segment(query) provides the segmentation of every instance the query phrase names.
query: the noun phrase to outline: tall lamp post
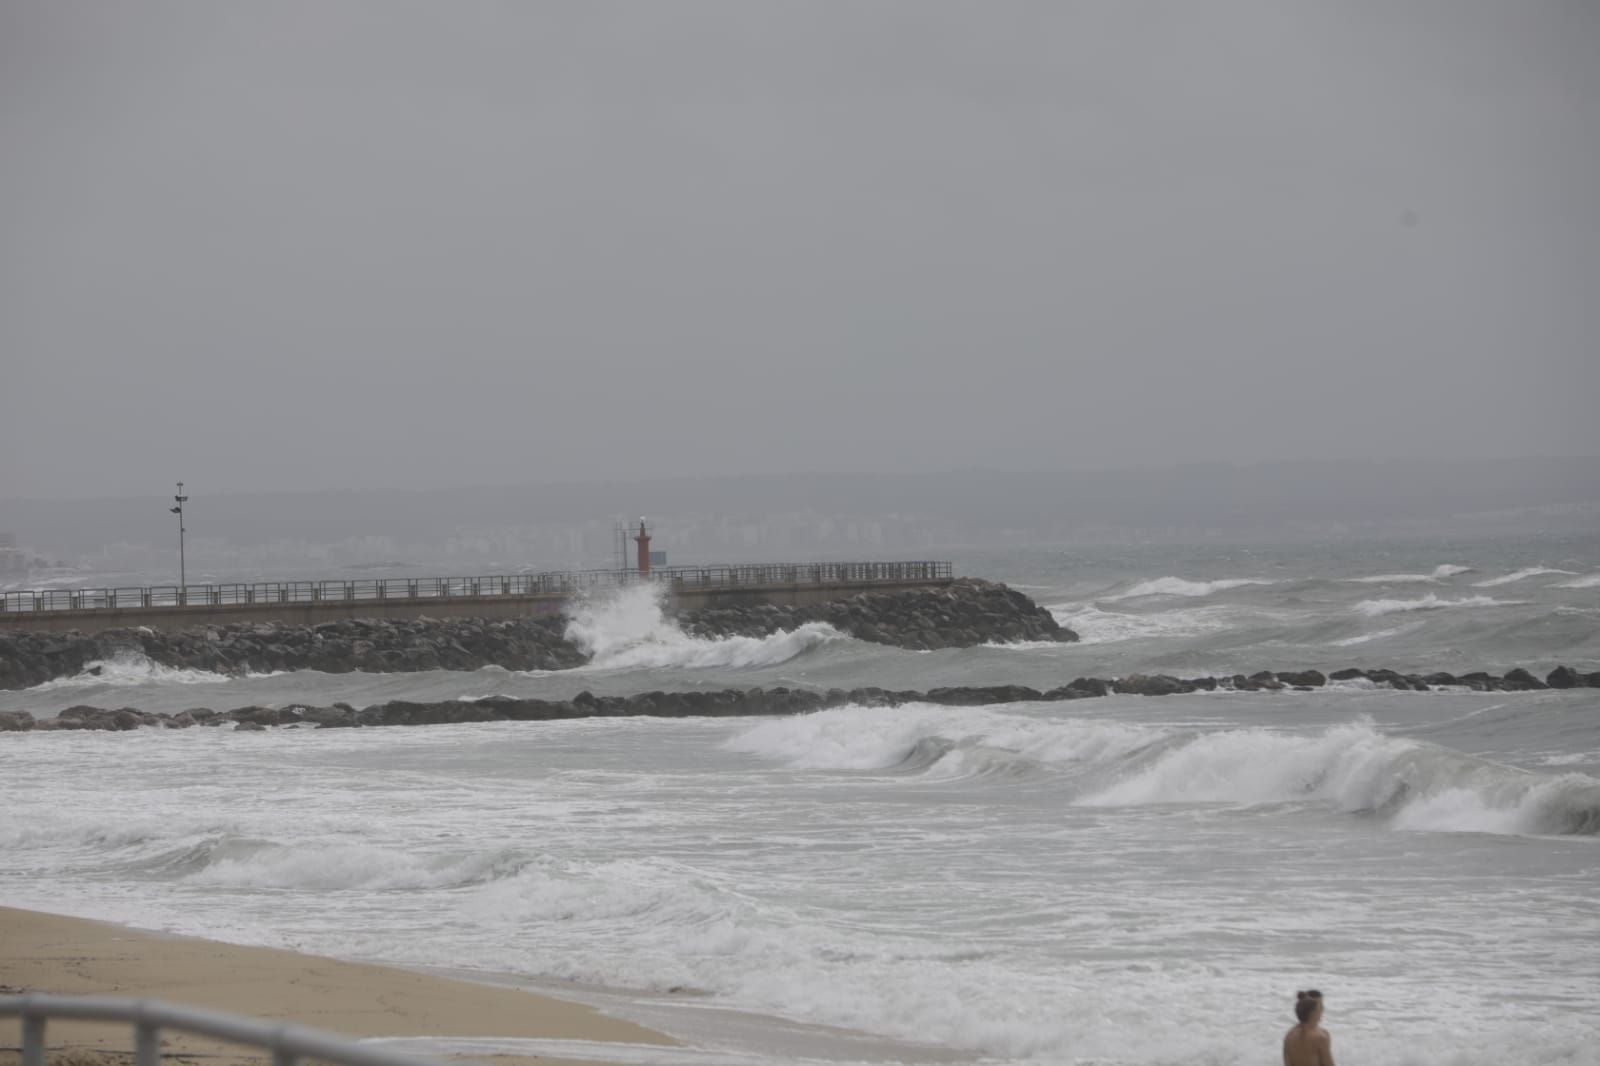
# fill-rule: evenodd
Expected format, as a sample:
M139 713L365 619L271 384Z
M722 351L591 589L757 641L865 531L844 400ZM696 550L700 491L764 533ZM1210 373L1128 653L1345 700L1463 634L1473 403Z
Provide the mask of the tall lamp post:
M178 516L180 539L180 584L179 605L186 604L186 574L184 544L185 531L183 506L187 501L189 497L183 493L183 482L179 481L176 486L178 491L174 498L177 504L169 510Z

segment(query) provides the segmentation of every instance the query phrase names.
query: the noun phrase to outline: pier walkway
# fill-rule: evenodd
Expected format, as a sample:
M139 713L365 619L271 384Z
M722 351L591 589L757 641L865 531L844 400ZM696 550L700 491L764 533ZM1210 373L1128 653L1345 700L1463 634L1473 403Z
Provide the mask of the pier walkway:
M507 617L558 613L567 601L578 596L645 584L660 586L675 610L767 602L806 605L866 591L937 586L953 581L952 563L935 561L774 564L659 568L644 574L633 570L597 570L468 577L367 579L35 590L0 593L0 628L58 631L87 631L140 626L168 628L253 621L304 624L358 617Z

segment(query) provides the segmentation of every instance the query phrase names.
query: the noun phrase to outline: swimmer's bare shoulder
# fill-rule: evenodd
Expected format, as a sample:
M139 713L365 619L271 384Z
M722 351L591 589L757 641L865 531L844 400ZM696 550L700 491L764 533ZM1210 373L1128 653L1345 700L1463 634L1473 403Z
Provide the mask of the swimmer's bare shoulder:
M1331 1048L1331 1038L1327 1031L1317 1026L1297 1025L1289 1030L1284 1039L1283 1050L1284 1066L1335 1066Z

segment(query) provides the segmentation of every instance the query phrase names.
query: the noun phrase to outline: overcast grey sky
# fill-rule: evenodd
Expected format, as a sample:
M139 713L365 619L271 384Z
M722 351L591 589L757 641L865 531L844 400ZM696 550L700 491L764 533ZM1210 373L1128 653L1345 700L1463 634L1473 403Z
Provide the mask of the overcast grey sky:
M3 0L0 35L0 496L138 494L185 479L195 491L468 484L701 473L1095 467L1211 460L1600 454L1600 3L1490 2L718 3L211 3Z

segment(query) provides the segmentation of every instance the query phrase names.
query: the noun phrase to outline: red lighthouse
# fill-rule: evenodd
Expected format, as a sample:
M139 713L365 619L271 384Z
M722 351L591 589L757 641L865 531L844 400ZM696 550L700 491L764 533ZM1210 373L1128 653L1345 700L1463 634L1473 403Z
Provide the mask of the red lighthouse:
M638 547L637 560L638 572L642 575L648 575L650 571L650 542L651 538L645 523L645 519L641 516L638 533L634 537Z

